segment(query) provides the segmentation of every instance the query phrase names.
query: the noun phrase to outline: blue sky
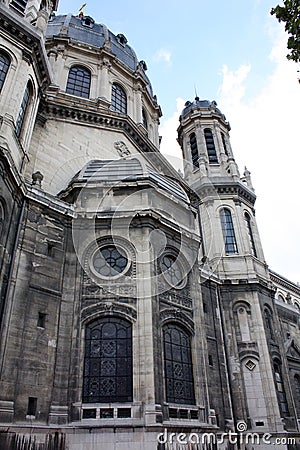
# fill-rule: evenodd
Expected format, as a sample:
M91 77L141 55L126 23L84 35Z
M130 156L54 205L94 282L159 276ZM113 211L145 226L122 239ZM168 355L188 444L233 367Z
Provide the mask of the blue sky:
M139 60L145 60L148 67L148 75L163 112L160 133L163 137L161 151L165 154L181 157L176 141L176 129L178 125L178 117L185 101L194 99L196 86L198 96L202 99L216 100L220 108L231 124L231 142L236 159L242 173L245 165L251 171L254 186L258 197L256 205L258 224L267 263L275 271L296 282L300 282L299 258L300 250L299 173L300 159L299 136L299 121L300 86L297 81L299 67L285 58L287 37L281 24L270 13L271 8L277 4L278 0L185 0L170 0L145 2L136 0L122 1L117 0L112 3L93 1L87 3L85 14L93 17L97 23L105 23L114 34L123 33L136 52ZM78 13L83 1L79 0L60 0L59 13Z

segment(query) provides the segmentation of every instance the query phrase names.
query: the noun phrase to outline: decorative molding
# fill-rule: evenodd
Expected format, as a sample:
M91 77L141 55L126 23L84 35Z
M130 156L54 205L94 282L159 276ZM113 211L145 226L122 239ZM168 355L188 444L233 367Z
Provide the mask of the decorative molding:
M137 318L137 314L136 309L129 305L122 304L118 302L114 301L105 301L100 303L99 302L91 306L89 306L83 309L81 314L82 322L84 323L88 321L92 320L98 317L110 315L120 315L127 318L131 321L135 321Z

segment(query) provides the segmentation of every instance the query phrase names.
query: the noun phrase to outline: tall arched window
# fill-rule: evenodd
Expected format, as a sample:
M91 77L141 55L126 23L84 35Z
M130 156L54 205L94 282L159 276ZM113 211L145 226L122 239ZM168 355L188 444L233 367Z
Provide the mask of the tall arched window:
M90 90L91 78L91 74L89 70L81 66L73 66L69 72L66 89L66 92L73 95L86 98L89 98Z
M119 85L114 83L112 86L111 105L111 109L116 112L119 113L126 114L127 112L127 98L124 90Z
M190 143L192 162L194 167L199 168L199 156L198 152L197 141L195 133L191 133L190 138Z
M146 115L144 109L142 109L142 118L143 124L146 129L147 131L148 129L148 123Z
M228 157L229 155L226 143L225 136L223 132L221 132L221 137L224 150L225 153Z
M220 215L221 222L224 241L226 254L234 254L238 252L234 229L233 224L231 213L228 209L225 208L221 210Z
M83 391L83 402L89 403L98 402L106 403L117 402L127 402L132 401L132 328L131 323L123 319L115 317L99 318L86 326Z
M284 416L288 416L289 414L287 401L283 383L280 364L278 362L274 362L274 366L275 382L277 393L281 414Z
M195 404L195 400L192 363L191 346L191 338L183 329L175 324L167 324L163 329L165 373L166 397L167 402L179 404Z
M207 128L205 130L204 128L204 133L206 144L209 161L209 163L218 163L218 160L215 147L213 135L211 129Z
M29 81L26 86L21 105L18 117L16 123L16 127L15 127L18 138L21 134L22 129L24 124L25 118L29 108L30 100L32 97L33 93L33 89L30 81Z
M274 340L273 321L272 313L271 312L267 306L264 310L264 315L266 328L267 336L268 337L273 340Z
M10 6L12 6L19 12L23 14L25 13L27 2L28 4L28 0L12 0L10 4Z
M9 67L10 63L10 59L5 53L1 51L0 54L0 93L1 91L6 77Z
M246 224L250 242L251 250L252 254L256 257L257 257L257 254L254 239L252 228L251 219L250 215L246 212L245 212L244 216Z

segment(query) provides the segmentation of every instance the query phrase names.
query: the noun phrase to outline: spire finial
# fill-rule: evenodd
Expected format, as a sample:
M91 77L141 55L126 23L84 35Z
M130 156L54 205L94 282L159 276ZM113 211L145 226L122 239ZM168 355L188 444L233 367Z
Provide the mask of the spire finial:
M87 4L88 3L84 3L79 10L79 12L78 16L80 17L84 16L84 10Z
M195 100L198 101L199 101L199 98L197 93L196 84L194 85L195 93Z

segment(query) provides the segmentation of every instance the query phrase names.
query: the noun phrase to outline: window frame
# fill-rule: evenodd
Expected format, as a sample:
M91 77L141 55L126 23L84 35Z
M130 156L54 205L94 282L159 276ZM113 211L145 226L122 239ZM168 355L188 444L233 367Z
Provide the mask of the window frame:
M199 153L198 149L197 138L195 132L192 132L189 136L190 149L191 153L191 157L194 170L198 169L199 167Z
M88 99L90 98L91 84L91 71L86 67L79 64L74 64L69 70L68 75L65 92L70 95L73 95L77 97Z
M250 214L246 211L244 213L244 217L246 224L248 235L249 236L251 252L252 252L253 256L257 257L257 253L252 227L252 222Z
M111 92L111 110L114 112L121 114L127 114L127 96L125 91L121 85L117 83L113 83L112 85Z
M193 365L192 348L192 336L180 325L174 322L168 322L162 327L163 349L163 359L165 386L165 394L166 402L170 404L183 405L196 405ZM174 343L175 339L171 337L171 332L176 332L180 335L178 344ZM179 391L181 387L183 394L181 395L176 393L176 384ZM168 333L170 336L168 342L165 338ZM186 379L182 379L181 374ZM187 345L184 345L184 339Z
M31 81L29 80L26 85L24 93L22 99L18 115L15 126L15 131L18 138L20 139L21 136L24 128L29 111L29 109L33 99L33 87Z
M217 153L215 145L214 136L212 130L209 128L205 128L204 131L204 135L206 146L209 162L209 164L219 164Z
M231 255L238 254L238 248L237 243L234 226L231 211L227 208L225 207L220 210L220 218L223 237L225 250L226 255Z
M84 404L95 403L127 403L133 401L133 354L132 323L124 318L117 316L104 316L91 321L86 326L85 330L84 353L83 381L82 390L82 400ZM109 338L109 329L111 324L115 325L115 335ZM92 384L99 386L97 392L91 394ZM109 389L115 389L116 393L114 394L108 391L105 395L105 386ZM103 391L101 394L101 385ZM94 369L95 375L92 374Z
M1 62L1 58L3 58L4 59L2 68L0 66L0 94L1 94L3 87L5 83L6 78L11 64L11 60L10 56L6 52L1 49L0 52L0 64ZM6 58L6 62L5 60Z

